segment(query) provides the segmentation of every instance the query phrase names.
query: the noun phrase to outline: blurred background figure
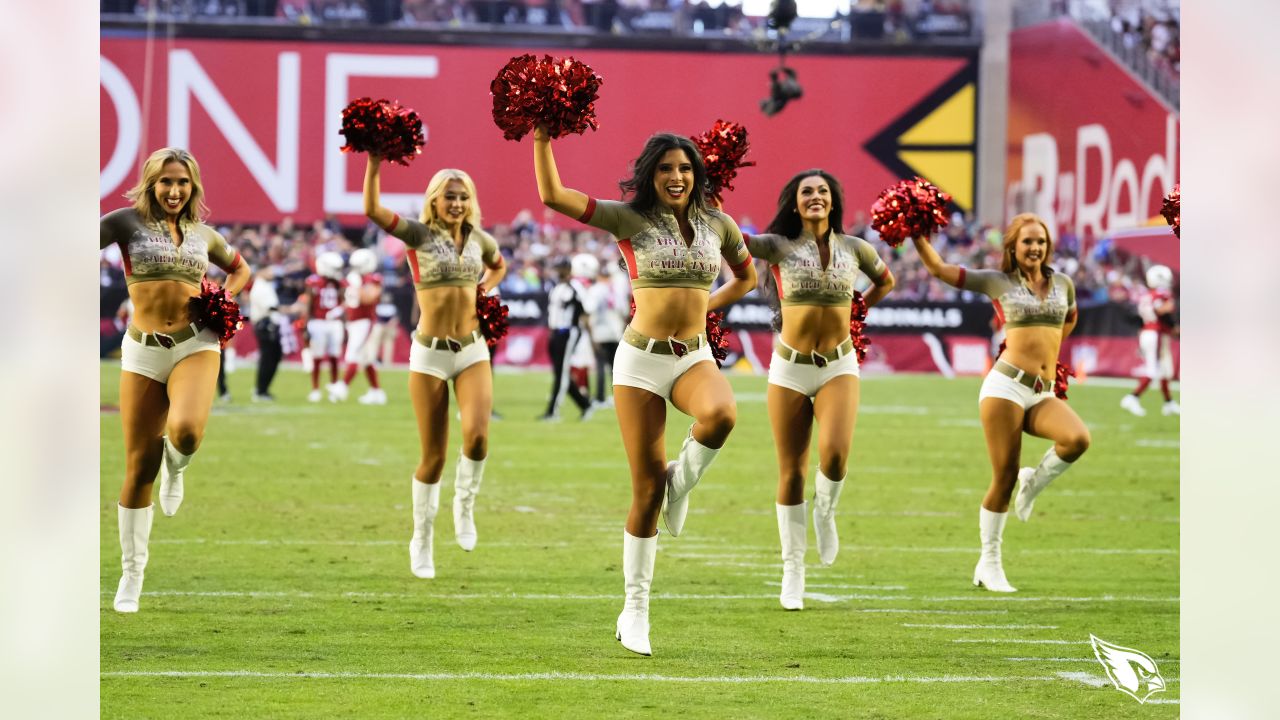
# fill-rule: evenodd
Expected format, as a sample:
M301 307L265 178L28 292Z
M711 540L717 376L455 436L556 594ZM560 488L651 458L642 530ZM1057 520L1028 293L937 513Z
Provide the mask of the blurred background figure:
M581 411L581 420L587 420L593 412L592 404L570 376L571 355L588 324L584 304L584 291L579 282L572 279L573 265L568 259L563 259L555 265L558 281L549 293L547 303L547 314L550 333L548 344L553 382L551 393L546 411L538 420L555 421L560 420L559 407L566 392Z
M1162 265L1152 265L1146 273L1147 289L1139 295L1138 312L1143 322L1139 338L1139 351L1143 364L1143 374L1133 392L1124 396L1120 404L1122 408L1137 416L1145 416L1146 412L1139 400L1153 380L1158 380L1163 398L1162 415L1180 415L1180 405L1172 399L1169 384L1174 374L1174 365L1170 339L1179 332L1175 318L1176 306L1172 290L1173 284L1173 272L1169 267Z

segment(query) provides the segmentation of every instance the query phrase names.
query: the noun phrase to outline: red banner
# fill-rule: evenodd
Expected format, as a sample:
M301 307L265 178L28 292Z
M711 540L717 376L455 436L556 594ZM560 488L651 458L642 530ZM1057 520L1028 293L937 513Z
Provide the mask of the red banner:
M1144 225L1158 216L1162 198L1178 180L1178 114L1143 86L1070 20L1062 20L1013 31L1010 42L1010 81L1006 210L1011 215L1025 210L1056 219L1060 232L1071 231L1086 241L1100 239L1109 232Z
M395 165L383 172L384 203L403 212L416 212L428 179L441 167L460 167L473 175L487 223L508 222L520 209L540 207L533 175L531 141L505 142L492 122L489 84L502 64L522 49L182 39L148 45L143 39L104 38L101 43L101 210L122 206L121 195L136 179L139 158L164 145L186 146L199 158L214 221L278 221L286 215L305 223L332 213L344 221L359 221L364 156L340 154L340 110L352 97L392 98L422 114L428 138L423 153L408 169ZM743 170L726 205L732 214L764 224L772 216L778 190L796 171L822 166L844 181L850 209L867 208L882 188L898 179L863 148L867 142L968 64L966 58L803 56L790 57L806 95L770 119L758 110L777 57L767 54L699 53L589 50L577 55L605 78L598 106L600 130L558 141L555 149L565 184L596 196L612 198L645 139L656 130L700 134L721 118L746 124L757 166Z

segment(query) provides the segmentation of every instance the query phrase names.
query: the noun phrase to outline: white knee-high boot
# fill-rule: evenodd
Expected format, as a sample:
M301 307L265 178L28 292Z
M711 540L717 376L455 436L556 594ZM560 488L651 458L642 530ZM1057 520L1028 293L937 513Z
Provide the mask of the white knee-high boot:
M617 620L615 636L625 648L641 655L652 655L649 637L648 605L657 547L657 534L650 538L637 538L624 530L623 557L624 585L625 595L624 608Z
M839 539L835 520L836 508L844 483L843 479L839 481L831 481L819 469L816 476L813 515L816 541L821 561L824 566L830 566L836 559L839 549Z
M438 512L440 483L426 484L411 477L414 529L409 548L412 573L419 578L430 579L435 577L433 550L434 521Z
M1018 474L1019 485L1014 504L1015 514L1025 523L1031 515L1036 497L1054 480L1071 467L1072 463L1062 460L1051 445L1036 468L1022 468Z
M476 545L478 536L474 520L474 504L482 481L485 459L472 460L460 452L456 468L453 509L455 537L458 544L464 551L472 551Z
M1016 588L1010 585L1003 570L1001 553L1002 533L1009 513L997 513L980 506L980 527L981 555L974 574L974 585L996 592L1016 592Z
M166 435L163 440L164 449L160 475L159 501L163 513L167 516L172 516L176 514L183 500L184 493L183 482L183 474L194 455L180 453Z
M677 537L681 534L688 510L688 496L720 452L719 448L710 448L703 445L694 438L691 427L677 459L667 465L667 484L662 513L665 525L672 536Z
M804 560L807 547L807 504L803 503L794 506L776 505L777 517L783 564L783 573L780 596L780 603L785 610L802 610L805 581L805 571Z
M122 574L113 603L115 611L125 613L133 613L139 611L139 601L144 579L144 573L148 558L148 545L153 516L153 506L135 509L118 506L118 518L119 536L122 553Z

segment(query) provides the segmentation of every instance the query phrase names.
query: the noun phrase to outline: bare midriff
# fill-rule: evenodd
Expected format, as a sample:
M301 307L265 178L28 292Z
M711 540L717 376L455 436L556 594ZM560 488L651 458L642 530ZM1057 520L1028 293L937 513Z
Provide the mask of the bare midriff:
M661 339L673 338L686 339L705 332L709 295L707 290L695 288L668 287L664 288L635 288L633 292L637 310L630 324L634 330L650 338Z
M192 322L189 312L189 301L200 294L200 289L184 282L173 280L153 280L136 282L128 287L129 296L133 306L132 324L144 333L171 333L185 328Z
M1056 368L1062 337L1062 328L1050 326L1030 326L1006 329L1006 347L1000 359L1028 373L1035 373L1047 383L1052 383L1056 378Z
M851 309L849 305L831 306L805 305L783 305L782 310L782 324L781 339L788 347L803 353L832 351L850 335L850 323Z
M430 337L447 337L460 338L471 334L479 325L476 313L476 289L474 285L468 287L442 286L417 290L416 295L421 313L417 328L419 334Z

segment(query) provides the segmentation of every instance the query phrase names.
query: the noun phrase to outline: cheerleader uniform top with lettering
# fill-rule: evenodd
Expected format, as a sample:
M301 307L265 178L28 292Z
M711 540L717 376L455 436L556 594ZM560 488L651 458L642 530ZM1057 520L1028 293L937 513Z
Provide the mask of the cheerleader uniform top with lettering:
M998 321L1007 329L1034 326L1041 326L1061 328L1068 319L1074 319L1077 313L1074 285L1066 275L1054 271L1049 276L1050 290L1042 301L1027 284L1019 271L1005 273L998 270L969 270L960 266L959 287L986 295L992 299Z
M459 252L449 231L435 224L429 225L394 214L392 221L383 229L405 243L412 250L406 256L416 289L421 290L439 287L474 287L480 282L485 266L500 267L503 261L496 240L481 228L466 226L463 249Z
M178 222L183 240L180 246L174 243L166 220L148 221L142 218L134 208L122 208L102 216L100 220L100 236L102 247L114 243L120 245L127 287L139 282L162 280L174 280L199 288L210 261L230 274L242 263L240 255L217 231L205 224L185 217Z
M829 259L827 268L822 268L819 248L816 237L805 228L795 240L776 234L753 235L747 239L752 257L768 261L775 280L782 305L847 306L851 304L859 270L879 285L890 272L870 243L860 238L833 232L829 233Z
M695 236L690 244L684 240L674 213L664 206L643 214L621 201L596 200L592 197L579 221L613 234L624 257L633 288L674 287L695 288L709 291L721 268L720 257L724 257L736 272L751 260L737 224L725 213L711 209L700 212L691 208L688 217Z

